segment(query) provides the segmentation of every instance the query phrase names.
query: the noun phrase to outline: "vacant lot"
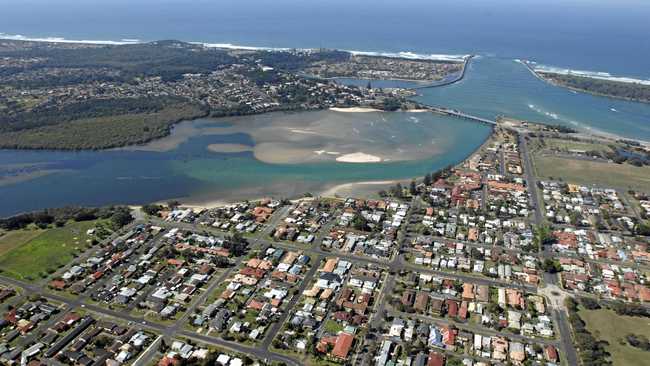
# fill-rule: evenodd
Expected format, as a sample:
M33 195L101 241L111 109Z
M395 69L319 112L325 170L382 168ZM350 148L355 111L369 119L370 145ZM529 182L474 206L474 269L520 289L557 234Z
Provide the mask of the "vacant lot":
M606 309L599 309L597 310L580 310L579 315L585 322L587 328L592 335L598 339L609 342L607 349L611 356L614 365L648 365L647 360L650 355L650 353L631 346L625 341L625 336L629 334L644 335L650 338L650 319L638 317L622 316L617 315L614 311Z
M567 182L589 185L597 185L623 189L625 190L630 188L638 190L645 191L650 187L650 167L637 167L627 164L620 164L597 162L582 160L535 155L534 158L535 169L538 177L542 179L562 179Z
M0 269L4 275L10 276L22 280L34 281L59 267L68 263L73 259L75 254L79 254L85 250L89 244L87 240L93 239L86 234L87 230L95 227L98 221L88 221L86 222L69 222L65 227L48 229L39 231L31 237L22 231L8 234L13 236L0 239L1 247L4 252L0 256Z

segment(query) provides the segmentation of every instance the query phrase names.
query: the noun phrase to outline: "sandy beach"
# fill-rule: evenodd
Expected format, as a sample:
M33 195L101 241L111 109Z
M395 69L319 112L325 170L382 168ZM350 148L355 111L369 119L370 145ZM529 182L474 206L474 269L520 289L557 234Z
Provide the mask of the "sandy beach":
M371 181L347 183L335 185L327 189L319 194L323 197L334 197L338 196L343 197L369 197L376 196L379 191L399 182L399 180L386 180L384 181Z
M329 110L337 112L350 113L357 113L378 112L384 112L381 110L372 108L362 107L355 107L343 108L333 107L329 109Z

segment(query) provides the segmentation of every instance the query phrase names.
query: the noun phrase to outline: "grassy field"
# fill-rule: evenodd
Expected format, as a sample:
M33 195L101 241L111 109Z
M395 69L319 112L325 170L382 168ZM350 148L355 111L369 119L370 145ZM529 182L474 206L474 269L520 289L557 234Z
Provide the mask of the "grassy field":
M88 242L92 238L86 235L86 231L94 227L99 221L88 221L84 222L71 222L60 228L53 228L39 231L32 237L20 231L2 242L1 248L7 248L0 257L0 268L3 274L22 280L35 280L44 275L71 261L75 254L79 254L87 248Z
M599 151L609 151L611 150L608 145L604 144L592 143L588 142L574 141L562 139L544 139L547 148L553 148L563 150L568 150Z
M614 311L606 309L590 310L581 309L579 312L580 317L585 321L587 328L592 335L597 338L609 342L607 349L611 356L614 365L648 365L647 360L650 355L648 352L630 346L625 340L625 336L631 333L639 335L644 335L650 338L650 319L637 317L623 316L617 315Z
M588 161L535 155L533 159L537 176L542 179L556 179L560 178L567 182L589 185L600 185L615 188L626 189L630 188L643 191L647 190L650 185L650 167L646 166L642 167L637 167L627 164L619 164Z
M329 319L325 322L324 327L325 331L334 335L338 334L339 332L343 330L343 326L333 320Z
M15 248L33 239L42 233L44 230L35 229L31 230L27 229L25 230L18 230L0 233L0 256L1 256Z

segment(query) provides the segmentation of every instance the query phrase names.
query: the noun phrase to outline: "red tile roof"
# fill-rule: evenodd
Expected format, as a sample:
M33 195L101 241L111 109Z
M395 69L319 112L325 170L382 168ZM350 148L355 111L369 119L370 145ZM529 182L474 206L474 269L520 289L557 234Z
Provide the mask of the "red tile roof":
M332 356L342 359L347 359L348 354L351 348L352 344L354 340L353 336L347 333L341 333L337 338L336 342L332 351Z

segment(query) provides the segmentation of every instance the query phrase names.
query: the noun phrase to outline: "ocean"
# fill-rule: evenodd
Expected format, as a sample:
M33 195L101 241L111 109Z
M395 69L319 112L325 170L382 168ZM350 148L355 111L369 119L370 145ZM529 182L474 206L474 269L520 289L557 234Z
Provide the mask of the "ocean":
M648 63L650 56L650 0L477 0L469 1L445 0L309 0L100 0L0 0L0 32L35 37L60 37L72 39L101 40L137 39L147 41L166 39L271 47L331 48L387 52L407 51L421 53L464 54L470 53L508 58L531 59L541 63L560 67L608 72L633 77L650 78Z

